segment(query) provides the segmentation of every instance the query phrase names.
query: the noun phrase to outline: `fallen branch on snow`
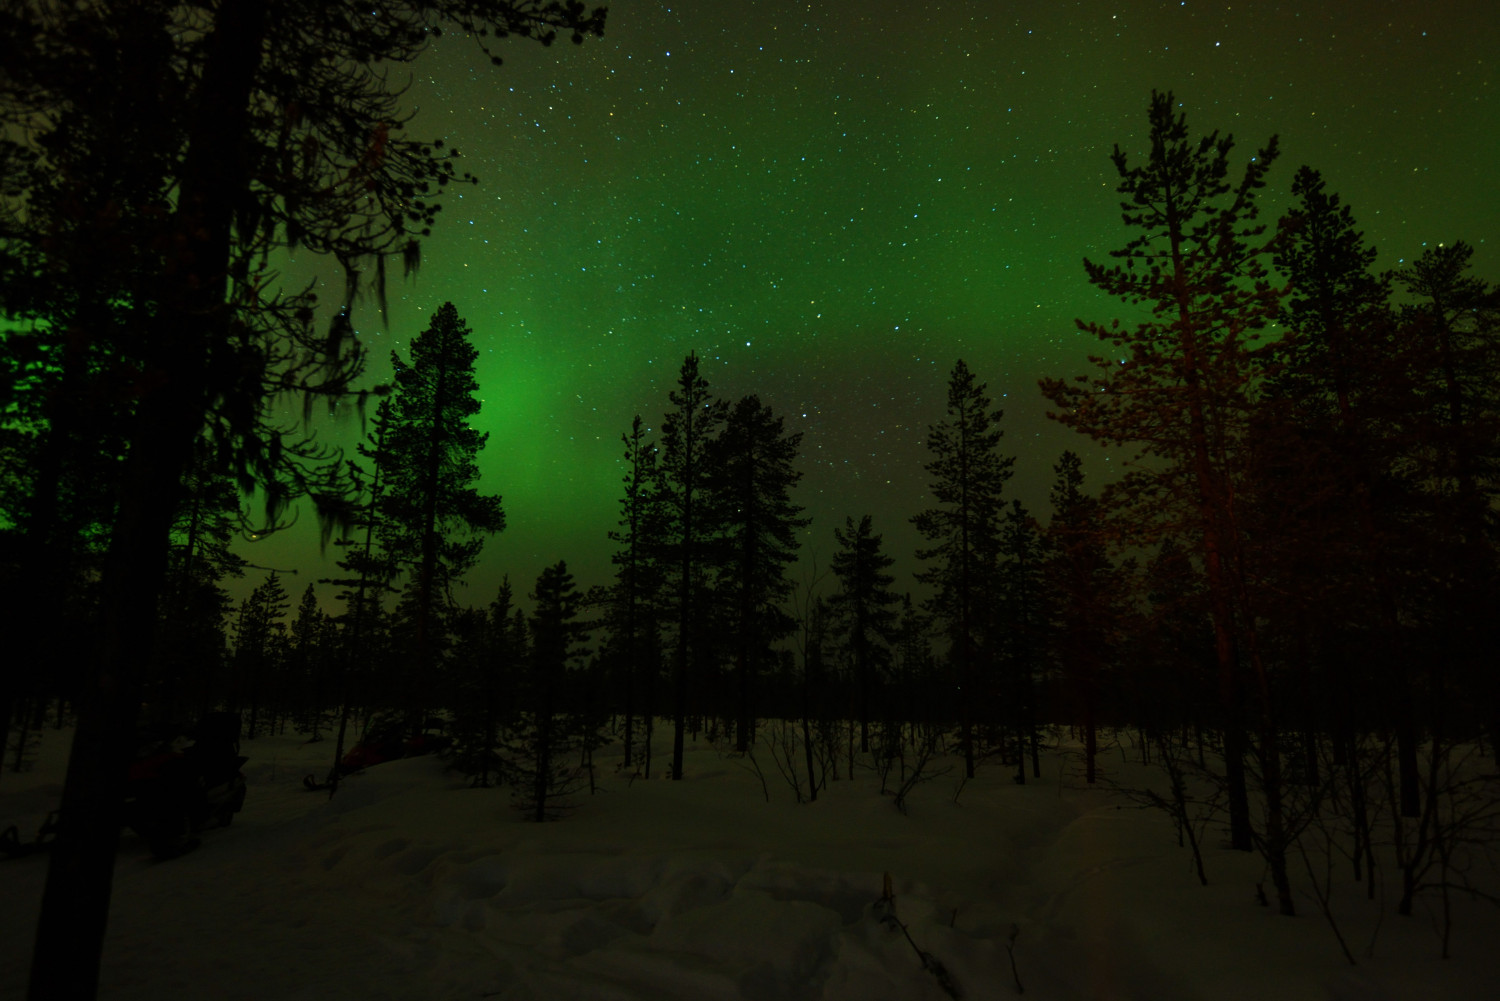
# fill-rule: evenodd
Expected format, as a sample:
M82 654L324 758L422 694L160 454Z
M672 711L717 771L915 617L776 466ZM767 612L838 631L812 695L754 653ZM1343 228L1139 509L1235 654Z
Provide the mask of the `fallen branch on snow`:
M875 906L882 923L900 930L917 955L924 970L931 973L948 996L956 1001L961 1001L963 994L957 983L942 962L930 953L924 950L915 943L906 925L896 917L894 896L891 877L887 871L884 875L883 893Z

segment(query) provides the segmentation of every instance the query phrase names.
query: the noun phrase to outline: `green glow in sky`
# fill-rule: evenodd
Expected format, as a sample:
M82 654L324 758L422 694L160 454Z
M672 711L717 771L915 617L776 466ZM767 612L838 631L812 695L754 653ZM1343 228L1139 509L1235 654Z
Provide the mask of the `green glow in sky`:
M417 279L393 290L386 324L368 302L356 318L384 379L390 348L404 346L449 299L474 329L489 445L481 459L485 489L503 493L509 528L491 541L460 602L487 603L502 572L525 590L544 566L565 558L584 585L607 580L619 489L620 436L637 412L654 426L683 355L696 349L715 392L731 399L753 391L804 435L800 501L814 518L803 548L827 568L835 525L868 511L904 575L914 569L908 517L925 506L924 433L941 415L948 370L962 356L1005 408L1006 445L1017 457L1014 493L1040 512L1058 453L1087 445L1045 418L1036 378L1081 372L1094 345L1074 329L1074 318L1108 319L1119 311L1087 286L1080 263L1124 243L1110 152L1116 143L1138 160L1151 89L1174 90L1195 132L1232 131L1245 157L1278 132L1284 153L1271 174L1267 218L1273 221L1298 165L1312 164L1352 209L1386 268L1438 241L1469 240L1482 277L1500 275L1496 251L1500 9L1490 0L1302 4L1120 1L1115 3L821 3L613 0L605 37L577 47L514 45L494 70L463 39L444 36L418 64L409 94L413 135L445 137L482 181L449 197ZM242 549L250 560L326 576L310 525ZM318 267L303 260L288 267L289 285ZM329 269L327 300L337 301L340 284Z

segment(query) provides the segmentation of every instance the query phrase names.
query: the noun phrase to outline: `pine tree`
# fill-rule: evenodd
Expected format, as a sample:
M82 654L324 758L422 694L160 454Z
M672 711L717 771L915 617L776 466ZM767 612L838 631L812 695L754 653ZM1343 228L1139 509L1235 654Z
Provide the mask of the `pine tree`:
M625 471L618 529L609 533L610 539L620 545L613 558L617 573L610 604L610 655L615 665L624 716L624 768L633 767L635 751L635 717L638 709L637 682L644 670L657 671L658 609L662 597L663 569L659 561L662 518L655 490L657 479L657 448L648 440L640 415L635 416L630 431L623 435ZM649 715L653 708L648 699L645 710ZM647 727L649 743L650 718L648 714Z
M442 656L446 613L451 604L451 587L476 563L486 533L500 532L505 524L499 496L479 493L477 458L489 436L473 429L469 420L480 410L473 368L478 352L469 341L469 330L452 303L445 303L433 316L427 329L412 342L410 364L392 352L394 391L383 445L389 456L385 473L384 547L410 576L403 609L411 624L414 658L407 712L414 730L419 730L425 716L420 686L430 678Z
M245 730L245 739L253 739L260 733L260 719L280 668L285 632L284 616L289 607L288 594L274 570L242 603L236 629L233 663L235 674L235 692L230 709L237 712L247 705L249 714Z
M1126 677L1119 690L1132 696L1122 700L1124 711L1148 730L1170 730L1190 723L1197 732L1213 724L1221 713L1217 688L1215 637L1201 568L1192 559L1197 548L1169 534L1161 539L1145 566L1138 588L1144 598L1139 615L1126 614L1122 632L1122 670Z
M1281 319L1291 333L1281 344L1282 366L1268 390L1288 403L1298 430L1277 465L1293 467L1298 484L1286 484L1283 476L1265 476L1260 496L1269 501L1264 538L1282 543L1282 590L1295 606L1288 611L1305 649L1353 642L1366 633L1367 657L1330 659L1326 687L1337 709L1329 720L1343 754L1349 752L1358 725L1357 706L1373 696L1381 702L1380 717L1396 734L1402 813L1417 814L1417 725L1411 691L1399 576L1404 551L1422 548L1411 532L1413 491L1402 468L1415 399L1407 372L1413 353L1388 308L1389 280L1372 274L1376 253L1356 228L1351 208L1329 191L1319 172L1303 166L1292 183L1293 204L1274 261L1289 282Z
M1420 617L1431 633L1422 694L1434 740L1433 757L1441 740L1452 735L1455 711L1466 701L1480 703L1490 733L1500 733L1500 687L1493 668L1493 652L1500 635L1492 610L1500 596L1500 548L1496 536L1496 510L1500 500L1500 337L1500 286L1471 275L1473 247L1461 241L1426 249L1418 259L1393 277L1413 300L1401 309L1404 330L1419 345L1412 371L1418 403L1415 475L1430 528L1423 541L1428 553Z
M938 685L932 648L933 618L913 601L909 592L901 595L892 670L895 687L892 699L907 706L910 720L931 724L937 722L937 705L947 706L949 699L935 700L933 694Z
M458 772L470 776L474 787L490 787L492 775L497 781L502 778L501 733L514 722L516 678L527 669L527 638L523 627L519 629L509 577L503 578L495 599L486 610L472 610L460 616L459 642L454 652L454 682L449 733L453 739L451 763Z
M1289 282L1279 319L1293 334L1282 343L1283 368L1274 375L1276 387L1301 404L1303 421L1332 423L1348 434L1358 433L1361 417L1368 419L1373 395L1391 388L1388 357L1396 352L1390 340L1370 341L1391 329L1379 321L1389 296L1389 281L1372 273L1377 248L1365 245L1363 234L1356 229L1351 207L1330 191L1320 173L1305 165L1297 172L1290 191L1296 200L1286 219L1272 262Z
M1424 342L1421 370L1415 373L1419 392L1430 412L1435 455L1431 479L1435 487L1448 498L1449 516L1460 527L1470 545L1482 544L1484 511L1500 491L1500 393L1494 377L1500 357L1500 287L1469 274L1474 248L1462 241L1427 248L1415 262L1395 273L1395 279L1414 299L1402 312L1412 333Z
M700 667L701 647L707 646L705 613L710 595L708 574L713 562L712 541L717 535L707 505L711 489L709 449L725 419L727 406L709 394L707 381L700 375L697 354L689 354L681 367L676 388L668 396L673 409L664 417L659 448L657 493L663 519L660 558L666 579L666 603L674 627L673 680L673 780L681 780L691 675Z
M537 823L555 817L566 806L557 801L577 790L580 768L569 763L566 756L580 747L581 733L565 711L569 685L568 672L587 655L581 644L584 628L577 618L580 598L564 561L544 569L531 596L536 605L529 621L530 641L530 668L521 697L524 707L512 743L516 803Z
M1083 492L1084 476L1080 457L1071 451L1064 451L1054 469L1057 478L1049 494L1053 513L1045 535L1045 576L1053 614L1052 643L1054 654L1072 696L1074 718L1083 731L1086 783L1095 784L1102 674L1113 638L1114 602L1124 586L1109 561L1104 545L1099 500Z
M329 652L324 643L327 633L328 618L319 606L314 583L309 583L303 593L290 629L287 668L291 704L288 708L296 712L298 730L308 733L311 742L321 741L325 707L325 690L327 683L326 663Z
M828 728L828 704L825 694L826 681L825 650L829 642L829 614L827 602L816 593L816 572L813 579L800 592L794 608L797 633L794 638L795 650L783 650L784 663L792 670L796 657L800 653L801 667L796 679L796 696L803 746L803 764L808 776L809 801L815 802L823 783L815 765L817 737Z
M569 725L580 755L580 771L591 796L598 792L598 773L595 766L595 753L610 743L615 706L609 687L610 668L602 653L589 651L582 670L574 671L568 680L571 692ZM596 616L579 624L580 635L586 637L605 624L601 612L607 613L612 603L611 588L595 584L580 599L580 608Z
M1153 93L1150 109L1150 152L1144 165L1132 166L1117 145L1112 158L1119 176L1124 224L1135 233L1123 248L1111 254L1125 262L1111 267L1085 261L1090 284L1130 306L1150 305L1152 317L1133 326L1079 321L1079 326L1109 347L1107 356L1090 358L1099 374L1075 380L1043 379L1042 392L1061 409L1050 416L1101 442L1139 447L1151 460L1126 477L1113 496L1139 499L1135 520L1144 527L1189 529L1199 545L1216 636L1232 845L1247 852L1253 847L1244 766L1244 694L1239 665L1241 653L1250 666L1264 781L1271 799L1268 824L1277 824L1280 779L1269 684L1248 591L1244 532L1233 502L1243 478L1243 443L1268 358L1259 334L1280 313L1281 295L1268 279L1264 227L1256 224L1258 191L1278 151L1275 138L1248 160L1237 184L1228 181L1233 138L1212 133L1194 143L1170 93ZM1283 865L1274 865L1283 910L1292 908Z
M1039 741L1037 730L1036 677L1044 654L1046 625L1050 615L1043 576L1042 540L1035 522L1020 500L1013 500L1003 519L1000 543L1000 562L998 576L1002 627L1005 688L1007 692L1013 731L1016 736L1017 784L1026 782L1026 759L1029 751L1034 777L1040 778Z
M861 753L868 753L872 696L881 675L890 668L892 647L897 636L897 615L895 609L901 599L890 590L895 578L887 572L895 561L881 550L882 536L873 532L871 515L865 514L856 525L852 517L846 517L845 531L833 530L839 549L832 558L831 570L840 581L840 590L829 601L833 617L838 623L855 677Z
M712 507L723 538L722 560L718 568L716 589L728 611L736 678L736 751L747 753L755 722L751 691L763 665L772 662L772 644L792 633L796 623L780 608L793 589L785 573L795 559L798 546L796 532L810 523L790 498L790 491L802 475L793 466L802 435L785 433L784 422L754 395L741 398L729 412L722 431L710 448Z
M975 759L973 710L983 688L979 663L988 652L985 633L995 610L988 599L994 588L1003 487L1011 476L1014 459L999 454L1002 411L992 410L985 384L978 382L963 361L959 359L950 376L947 397L947 418L930 429L926 445L934 458L923 467L932 476L931 491L937 505L911 519L921 535L935 545L917 552L917 559L934 563L916 576L936 589L930 608L942 620L950 640L949 657L957 676L961 742L967 778L975 775Z
M344 588L334 596L345 603L338 654L335 658L333 688L340 708L335 745L327 781L330 799L337 793L350 716L356 694L363 684L363 697L370 698L369 686L381 644L373 641L382 621L382 600L384 593L397 591L391 584L399 572L392 555L376 545L385 509L386 481L384 473L390 454L385 445L390 419L390 401L388 396L377 405L371 424L367 442L356 445L357 452L369 465L368 472L355 460L349 460L349 470L362 502L350 519L350 534L334 543L345 550L345 557L335 563L345 576L321 581Z

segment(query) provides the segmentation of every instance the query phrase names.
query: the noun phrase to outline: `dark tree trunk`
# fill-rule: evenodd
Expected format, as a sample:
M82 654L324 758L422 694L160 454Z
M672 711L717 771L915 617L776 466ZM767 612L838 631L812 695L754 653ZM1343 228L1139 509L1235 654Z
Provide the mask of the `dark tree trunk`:
M1097 729L1092 684L1085 693L1084 710L1084 734L1086 782L1090 785L1096 784L1097 774L1096 760L1097 756Z
M243 189L243 162L239 152L266 25L266 6L252 0L228 0L220 9L213 34L207 40L198 116L194 121L179 194L178 226L184 240L178 279L182 300L165 305L150 345L154 353L139 383L143 393L131 422L116 518L102 578L102 631L99 661L82 699L61 805L61 822L50 860L38 922L28 994L29 1001L86 1001L95 997L108 915L128 758L121 750L133 747L141 683L149 658L159 596L165 575L168 535L195 439L202 429L210 395L208 353L227 322L224 293L230 254L230 223L235 193Z
M1245 733L1237 723L1230 723L1223 732L1223 749L1226 785L1230 815L1231 848L1241 851L1252 851L1253 846L1244 758L1246 747Z
M1285 827L1280 755L1274 731L1267 729L1261 733L1261 760L1267 806L1267 817L1265 835L1266 855L1277 897L1279 913L1284 916L1295 916L1296 912L1290 886L1287 864L1287 851L1289 840Z
M656 683L660 668L659 652L654 642L649 654L651 666L645 679L644 704L643 709L644 719L643 774L646 779L650 779L653 756L652 744L654 735L654 724L656 712Z
M684 742L686 722L687 686L687 653L685 637L679 637L675 659L674 684L674 723L673 738L672 779L680 781L683 777ZM679 628L683 630L687 628L686 620L679 624Z
M685 433L683 488L684 496L682 516L680 574L678 597L678 631L674 664L674 717L672 779L677 782L683 779L685 729L687 724L687 706L690 633L694 592L692 582L694 567L695 522L693 506L696 471L694 450L699 446L690 415Z
M634 597L629 598L628 619L625 630L627 647L624 658L623 671L624 732L623 765L627 769L633 766L634 746L634 679L639 646L637 641L639 628L635 608ZM634 587L633 581L630 586Z
M1017 725L1015 729L1016 773L1014 781L1019 785L1024 785L1026 781L1026 735L1024 725Z
M749 749L751 727L749 705L750 672L748 651L742 646L737 666L738 703L736 716L735 743L737 753L746 754Z
M1419 767L1417 749L1418 739L1415 715L1409 686L1403 673L1400 686L1401 696L1398 700L1397 711L1398 715L1396 730L1399 788L1399 810L1402 817L1419 817L1421 813Z
M1041 775L1039 755L1039 735L1034 720L1029 725L1029 748L1033 774L1033 778L1040 779Z
M149 661L157 598L165 575L168 535L179 482L202 418L201 397L185 389L178 400L168 388L140 403L115 526L103 576L103 625L99 661L78 702L78 717L61 804L61 821L51 855L37 928L28 997L33 1001L94 998L97 990L130 749L134 747L142 678Z
M959 673L961 689L959 703L961 748L964 756L966 778L971 779L975 778L975 757L971 706L976 692L972 645L969 636L967 599L965 594L961 617L960 656Z
M438 366L437 381L433 394L422 484L422 530L419 563L417 570L417 607L415 629L417 669L409 675L407 713L412 738L421 737L427 716L426 689L436 665L432 607L438 567L438 548L440 541L437 512L441 465L447 440L444 414L449 405L448 396L448 331L444 336L443 363Z
M859 693L860 749L861 754L869 754L870 681L869 658L865 634L866 625L863 621L862 607L856 620L854 634L854 647Z
M810 722L811 708L811 685L810 676L811 668L804 653L804 668L802 674L802 731L805 762L809 780L809 795L811 803L817 800L818 785L817 776L814 769L813 741Z
M543 707L536 720L536 773L534 780L533 796L535 800L534 813L534 821L543 822L546 818L546 809L552 766L552 726L550 694L543 698ZM550 686L550 681L543 681L543 686Z

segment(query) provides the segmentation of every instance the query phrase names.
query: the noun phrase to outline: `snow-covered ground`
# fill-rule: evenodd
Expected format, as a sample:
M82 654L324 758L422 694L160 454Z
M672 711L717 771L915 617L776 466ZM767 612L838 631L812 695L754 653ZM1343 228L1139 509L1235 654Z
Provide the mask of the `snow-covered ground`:
M883 875L891 874L896 915L969 1000L1017 996L1008 943L1027 999L1056 999L1485 999L1500 997L1500 908L1458 900L1451 960L1443 960L1428 904L1412 918L1396 918L1389 875L1382 907L1341 872L1333 907L1359 964L1350 967L1311 897L1299 897L1302 916L1284 919L1254 899L1264 876L1259 858L1213 846L1205 859L1211 886L1200 887L1166 817L1083 781L1067 748L1048 754L1042 779L1020 788L997 763L956 793L958 769L915 790L902 817L870 773L833 785L816 804L799 805L765 760L771 803L746 767L700 742L689 751L685 782L628 780L601 751L603 787L562 821L539 825L518 817L504 790L471 789L433 757L385 763L349 780L334 799L301 788L303 774L326 771L330 745L287 736L246 742L249 801L232 827L207 832L199 851L158 863L132 833L122 843L100 993L108 999L359 999L691 999L942 999L948 996L900 930L880 920ZM46 862L41 855L0 862L0 998L21 998ZM0 823L33 828L58 797L67 734L49 733L35 771L0 776ZM1112 779L1146 781L1148 774L1117 748L1104 762ZM1298 858L1292 871L1300 892L1308 883Z

